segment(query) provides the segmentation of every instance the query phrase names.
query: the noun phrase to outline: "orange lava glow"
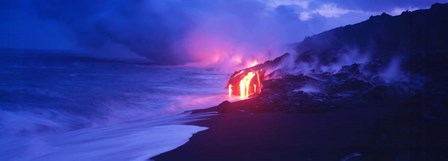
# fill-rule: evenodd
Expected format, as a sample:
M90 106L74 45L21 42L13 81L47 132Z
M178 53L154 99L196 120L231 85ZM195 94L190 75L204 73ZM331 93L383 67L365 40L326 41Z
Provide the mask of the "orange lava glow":
M249 67L253 67L259 64L257 60L254 61L249 64Z
M262 76L260 79L260 72L261 70L256 71L252 70L242 70L237 73L234 74L229 82L227 87L228 89L228 94L229 98L232 98L232 96L238 96L242 100L246 99L253 95L260 93L262 87L261 82Z
M246 76L244 76L242 80L241 80L239 84L240 90L240 98L243 99L244 99L248 98L250 93L254 91L250 91L250 87L252 78L255 76L255 73L251 72L248 72Z
M233 85L229 84L228 89L228 95L230 99L232 95L232 86Z

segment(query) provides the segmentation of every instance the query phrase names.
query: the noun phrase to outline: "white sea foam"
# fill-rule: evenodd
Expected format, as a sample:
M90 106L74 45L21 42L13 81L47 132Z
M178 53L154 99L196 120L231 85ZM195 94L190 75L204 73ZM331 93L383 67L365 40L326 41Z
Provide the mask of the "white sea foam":
M190 115L174 115L181 112L199 108L205 108L217 104L226 98L226 91L223 87L228 76L220 72L198 68L139 65L120 61L114 62L99 59L81 58L75 56L29 55L12 55L0 60L0 161L19 160L115 160L145 160L154 155L170 150L183 144L195 133L206 129L198 126L183 125L184 122L200 118Z
M184 122L196 119L202 119L203 116L197 117L184 117L187 115L178 115L174 117L167 117L149 122L143 121L138 121L130 123L117 124L103 127L89 128L63 133L44 136L32 137L22 137L6 138L0 139L0 156L2 156L2 160L21 161L77 161L81 160L86 161L93 161L104 160L113 161L134 160L132 161L146 160L154 156L176 148L186 143L193 134L208 129L205 127L179 124Z

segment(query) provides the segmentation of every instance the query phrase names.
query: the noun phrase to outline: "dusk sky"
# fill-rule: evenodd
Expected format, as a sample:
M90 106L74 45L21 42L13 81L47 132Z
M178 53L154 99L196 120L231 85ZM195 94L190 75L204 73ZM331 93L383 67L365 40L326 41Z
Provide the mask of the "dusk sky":
M202 64L219 63L225 60L231 60L237 63L244 63L244 59L267 59L281 54L283 45L302 41L304 37L340 26L360 22L383 12L393 15L397 15L406 10L414 10L428 8L434 3L448 1L424 0L368 0L364 1L354 0L224 0L138 0L134 1L104 0L93 1L87 0L68 1L62 0L50 0L46 1L32 0L0 0L0 49L55 50L59 50L106 56L133 57L140 57L157 64L171 65L197 63Z

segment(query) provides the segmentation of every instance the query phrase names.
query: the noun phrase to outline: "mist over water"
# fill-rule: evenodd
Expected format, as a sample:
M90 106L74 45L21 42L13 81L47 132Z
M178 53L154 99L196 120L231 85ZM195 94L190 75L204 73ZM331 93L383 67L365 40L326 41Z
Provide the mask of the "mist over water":
M82 0L68 2L64 1L44 2L30 2L29 5L37 15L37 19L56 23L66 27L72 31L73 40L80 48L98 52L110 51L110 53L135 54L145 57L147 61L154 64L173 65L184 64L207 65L218 63L223 63L236 66L245 64L248 59L268 59L277 56L282 45L298 41L304 34L297 32L285 33L282 29L290 28L296 24L282 23L289 14L293 15L292 11L269 9L266 3L257 0L237 1L225 1L221 0L213 1L204 0L182 1L175 0L167 1L98 1L94 2Z
M13 136L32 135L36 133L48 133L65 131L133 120L154 118L161 115L176 114L191 109L208 107L216 104L225 99L226 94L224 88L227 75L212 71L199 68L149 66L121 61L74 56L48 55L39 54L15 55L11 54L0 59L0 136Z
M148 63L163 65L184 65L222 67L233 67L233 70L244 67L250 62L257 60L261 62L274 58L288 51L292 43L300 42L303 38L338 26L361 21L376 12L352 10L347 9L352 6L337 5L331 2L275 0L247 0L243 1L231 0L199 0L183 1L179 0L157 1L134 1L102 0L93 2L88 0L68 1L42 1L24 0L22 1L9 1L1 2L2 16L0 20L2 24L0 34L4 35L1 39L7 41L0 41L0 48L53 49L73 51L81 51L96 55L132 57L144 57Z
M5 55L0 61L0 146L0 154L3 160L114 160L146 160L153 156L175 148L187 142L194 133L207 129L203 127L180 124L196 119L186 114L178 115L184 111L199 108L212 107L227 98L224 87L228 75L216 71L197 68L161 66L150 66L137 62L64 54L16 54Z

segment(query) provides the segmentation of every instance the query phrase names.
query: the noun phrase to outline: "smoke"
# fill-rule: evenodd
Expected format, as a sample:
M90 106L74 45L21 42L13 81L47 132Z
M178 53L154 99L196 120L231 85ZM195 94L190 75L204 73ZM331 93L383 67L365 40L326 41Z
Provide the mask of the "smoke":
M346 73L350 73L352 78L354 78L369 82L374 85L393 84L399 83L403 86L421 87L426 80L421 75L411 71L405 67L406 59L406 55L401 52L395 52L390 54L390 56L378 56L378 53L374 53L366 51L362 52L358 47L343 47L338 50L329 52L313 52L309 51L301 52L293 52L292 56L285 57L279 65L269 71L270 78L280 78L286 75L306 75L318 79L318 77L330 74ZM297 90L306 92L315 91L313 86L304 86L303 89L297 89ZM320 46L321 48L325 48L324 46Z
M181 2L175 3L171 1L161 4L155 3L158 1L121 1L117 0L107 1L103 0L97 1L79 0L81 1L62 1L55 0L51 1L37 1L34 3L40 18L59 22L68 26L75 34L75 40L81 47L89 50L104 51L120 47L121 51L114 52L128 52L125 50L147 57L151 62L163 64L179 63L189 61L188 57L176 56L172 47L175 43L176 37L182 37L184 32L187 30L186 25L189 20L186 11L182 9L177 9ZM163 13L169 13L171 16L164 16Z
M276 56L287 50L284 44L300 41L302 37L295 32L284 32L298 26L298 23L285 23L286 21L295 22L299 21L297 17L290 17L296 14L286 8L274 9L267 3L258 0L236 1L215 0L217 1L201 0L185 1L181 0L155 1L146 1L142 0L134 1L106 0L94 1L85 0L71 1L49 0L51 1L32 1L32 5L36 10L40 19L47 21L54 21L68 26L74 33L76 44L85 49L98 52L133 53L146 57L151 63L167 65L187 64L194 65L208 65L213 64L237 66L241 67L252 61L260 59L262 61Z
M0 33L8 35L7 41L0 41L0 48L9 47L19 44L26 44L19 47L59 49L78 48L91 54L112 55L119 53L126 55L136 55L146 58L150 63L165 65L196 65L239 69L244 68L253 61L261 62L291 51L292 43L300 42L305 37L339 26L364 20L376 12L354 7L341 2L312 1L302 0L216 0L212 1L208 0L137 0L133 1L105 0L92 1L84 0L71 1L55 0L40 1L36 0L25 0L21 1L2 1L0 19L2 23L12 21L20 21L20 23L10 23L1 28ZM17 32L16 27L24 29ZM23 15L27 15L18 17L13 15Z
M400 66L401 64L401 59L397 58L393 58L390 62L388 66L379 74L382 79L387 83L394 82L403 79L403 71L402 71Z
M286 44L299 42L305 37L339 26L361 21L375 14L399 7L411 7L418 8L431 2L412 2L416 4L404 6L405 1L393 2L356 2L334 1L282 0L187 0L137 0L131 1L109 0L99 0L95 1L81 0L74 1L52 0L41 1L37 0L24 0L20 1L0 0L0 7L0 41L0 48L19 48L68 50L83 51L94 54L106 54L113 55L118 54L143 56L148 61L155 64L172 65L215 65L227 68L231 66L238 68L244 67L254 60L261 62L273 58L290 50ZM377 10L370 10L373 6Z
M371 58L371 54L367 52L361 52L358 48L355 47L351 48L345 48L339 51L333 52L330 54L317 54L310 52L301 52L303 53L293 52L295 54L283 64L283 67L286 72L292 74L317 74L326 72L330 73L334 73L339 71L343 66L348 66L354 64L365 64L369 62Z

